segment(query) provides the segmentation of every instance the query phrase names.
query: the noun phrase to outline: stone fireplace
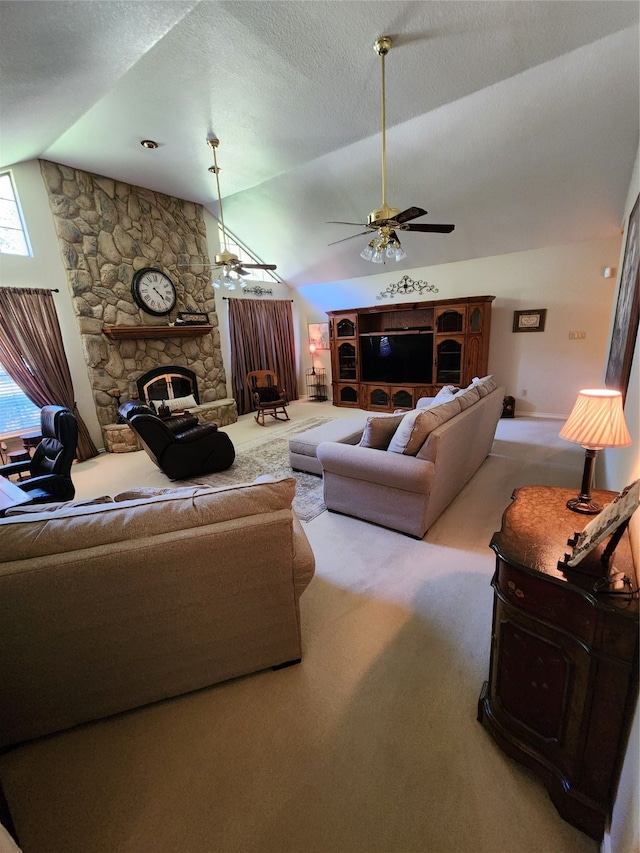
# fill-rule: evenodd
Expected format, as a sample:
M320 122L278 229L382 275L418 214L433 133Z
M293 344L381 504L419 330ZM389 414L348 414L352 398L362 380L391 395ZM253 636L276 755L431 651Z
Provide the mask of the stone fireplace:
M137 390L140 377L152 371L173 375L174 367L195 377L193 394L205 410L205 418L224 426L237 420L236 402L227 397L215 301L211 285L206 227L201 205L52 162L40 161L78 324L98 418L106 440L106 427L114 425L114 401L144 395ZM174 312L162 317L147 314L138 307L130 293L133 273L147 266L163 270L175 283L178 299ZM183 328L173 325L179 311L207 313L208 326Z

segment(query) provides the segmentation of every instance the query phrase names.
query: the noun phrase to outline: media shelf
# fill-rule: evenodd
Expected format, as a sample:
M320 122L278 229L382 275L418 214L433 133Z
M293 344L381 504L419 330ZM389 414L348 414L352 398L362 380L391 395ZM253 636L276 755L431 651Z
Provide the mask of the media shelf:
M434 396L444 384L468 385L473 377L487 374L492 296L479 296L414 303L404 303L328 312L330 337L333 402L335 406L360 407L368 410L391 411L398 408L412 408L421 396Z

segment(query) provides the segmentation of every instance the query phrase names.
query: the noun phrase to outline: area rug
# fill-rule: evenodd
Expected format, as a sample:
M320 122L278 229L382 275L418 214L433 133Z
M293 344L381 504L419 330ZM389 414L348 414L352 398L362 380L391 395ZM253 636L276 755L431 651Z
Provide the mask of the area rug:
M296 478L296 490L293 506L299 518L306 522L310 521L326 509L323 500L322 477L304 472L293 471L289 464L289 440L292 436L328 422L332 419L315 417L294 424L270 425L266 435L236 445L236 457L232 466L225 471L192 478L183 482L215 486L232 485L239 483L251 482L257 477L264 474L270 474L278 478L291 477Z

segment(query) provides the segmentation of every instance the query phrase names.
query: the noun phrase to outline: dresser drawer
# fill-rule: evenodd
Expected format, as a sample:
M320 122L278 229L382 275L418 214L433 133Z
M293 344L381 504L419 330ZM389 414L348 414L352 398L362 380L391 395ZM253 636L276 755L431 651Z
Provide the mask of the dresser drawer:
M502 598L514 607L527 612L572 634L588 644L593 645L596 635L597 614L585 599L571 590L540 576L532 576L505 563L502 559L498 558L494 583Z

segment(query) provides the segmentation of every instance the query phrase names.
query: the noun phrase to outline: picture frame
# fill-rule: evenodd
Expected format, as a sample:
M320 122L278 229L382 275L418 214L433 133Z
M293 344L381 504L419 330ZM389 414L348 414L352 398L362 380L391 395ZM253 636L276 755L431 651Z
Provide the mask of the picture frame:
M572 568L578 565L584 557L588 554L608 536L613 533L630 518L640 505L640 478L626 487L595 517L584 528L571 542L573 550L571 554L567 556L566 565Z
M327 321L323 323L309 323L308 326L309 344L315 345L316 350L329 350L329 325Z
M610 339L610 345L605 376L605 387L620 391L624 402L628 387L636 339L638 331L640 312L640 286L639 281L640 259L640 228L639 195L635 202L629 218L618 296Z
M514 311L513 324L512 332L543 332L545 327L547 309L530 309L526 310Z

